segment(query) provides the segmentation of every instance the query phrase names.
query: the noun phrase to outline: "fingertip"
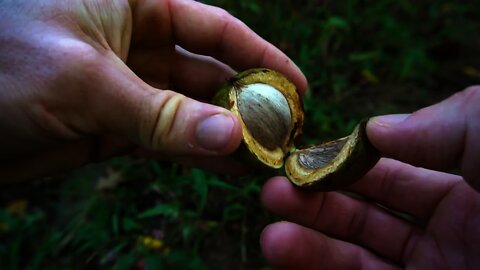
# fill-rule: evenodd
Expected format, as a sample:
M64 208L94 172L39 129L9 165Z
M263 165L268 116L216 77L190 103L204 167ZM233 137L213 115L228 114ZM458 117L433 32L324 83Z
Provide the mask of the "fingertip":
M448 99L441 103L427 107L410 114L401 114L385 115L372 118L367 124L366 131L370 142L381 152L382 156L393 158L412 165L437 170L447 171L457 165L457 159L461 154L464 136L461 126L461 122L454 119L463 119L455 116L457 110L451 109L460 106L457 104L446 106L450 101Z
M302 94L305 94L306 90L307 91L309 83L307 78L306 76L299 67L295 64L294 64L297 71L298 77L297 87L299 88L299 92Z
M391 114L387 115L377 116L370 119L369 124L370 124L386 128L388 128L398 124L406 120L410 115L411 114Z
M285 177L274 177L267 182L264 187L261 194L261 199L262 203L267 210L286 218L289 220L297 222L300 224L309 224L316 215L319 205L321 205L325 195L324 193L314 192L306 192L296 187Z
M203 149L218 154L228 154L234 151L240 144L242 137L241 124L237 117L230 112L225 110L215 114L208 114L202 119L200 119L196 127L195 134L195 138L196 144L200 146Z
M374 255L365 249L361 247L351 243L331 238L321 232L293 223L282 221L267 226L262 233L260 239L260 243L264 257L275 269L377 269L395 269L397 268Z
M298 78L296 79L295 86L296 84L298 88L297 89L300 94L303 95L305 94L308 88L308 80L306 77L298 67L296 65L296 69L298 70Z
M233 124L230 135L228 141L228 142L224 148L218 153L222 154L230 154L234 152L239 146L241 143L243 136L242 130L242 126L241 122L237 116L236 116L232 113L228 111L229 118L230 117L231 117Z
M274 223L265 227L260 236L260 243L264 257L271 265L285 269L293 269L287 267L299 266L298 262L298 258L301 258L303 251L303 246L301 243L297 244L297 242L302 241L301 236L301 226L285 221Z
M262 189L261 194L261 200L263 205L270 211L278 213L278 208L281 208L284 203L282 202L282 198L289 197L293 187L286 177L278 176L270 179L266 182Z
M398 136L400 132L398 132L400 126L404 122L409 118L410 114L392 114L388 115L385 115L373 117L367 122L366 130L367 136L371 143L384 154L390 154L391 148L397 146L402 140L398 141ZM404 135L403 133L399 135Z
M387 115L377 116L370 118L367 124L366 130L369 137L376 138L381 134L390 132L399 124L405 121L411 114L391 114Z
M280 184L280 186L287 185L291 185L286 177L282 176L277 176L270 178L265 184L263 190L265 190L276 189Z
M285 75L292 81L297 88L297 92L301 95L305 94L308 88L308 81L306 77L299 67L289 58L288 57L286 61L286 66L285 66L288 70Z

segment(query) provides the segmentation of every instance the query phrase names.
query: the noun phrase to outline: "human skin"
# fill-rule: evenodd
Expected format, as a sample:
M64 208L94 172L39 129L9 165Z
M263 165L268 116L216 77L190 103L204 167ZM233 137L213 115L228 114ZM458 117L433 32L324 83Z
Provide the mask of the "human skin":
M361 200L340 192L316 193L307 193L292 186L284 177L271 178L262 189L262 200L267 209L284 217L287 221L271 224L262 232L261 243L265 257L277 269L480 269L480 153L480 143L477 138L480 133L480 87L471 87L439 103L408 115L392 115L372 118L367 125L367 134L372 143L385 157L373 169L346 190L363 196ZM408 214L411 218L401 218L384 207Z
M121 154L138 153L152 155L170 160L196 161L221 165L215 157L227 155L236 149L241 140L241 127L238 119L225 109L201 102L210 99L213 94L235 71L256 67L265 67L280 71L296 84L301 93L307 88L306 79L295 64L282 52L258 36L240 21L219 8L188 0L145 0L141 1L73 0L0 0L0 119L0 179L4 181L30 178L66 170Z

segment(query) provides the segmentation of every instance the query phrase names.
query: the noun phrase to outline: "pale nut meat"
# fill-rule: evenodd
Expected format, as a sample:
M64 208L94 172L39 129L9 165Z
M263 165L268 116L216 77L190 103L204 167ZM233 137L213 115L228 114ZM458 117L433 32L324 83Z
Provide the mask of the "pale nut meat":
M242 118L251 135L261 144L268 149L272 150L282 145L285 145L292 125L292 116L288 102L284 95L277 89L269 85L261 83L253 83L245 86L238 90L238 107Z

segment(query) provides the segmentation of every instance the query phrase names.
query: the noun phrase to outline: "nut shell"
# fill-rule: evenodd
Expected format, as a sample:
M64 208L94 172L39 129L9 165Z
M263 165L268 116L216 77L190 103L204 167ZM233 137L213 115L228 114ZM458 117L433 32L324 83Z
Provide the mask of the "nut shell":
M286 78L281 74L275 71L267 69L252 69L238 74L229 80L227 84L220 90L214 98L213 103L228 109L240 119L243 129L243 143L254 159L271 168L281 168L284 164L285 155L294 147L294 142L301 134L304 118L302 103L294 85ZM242 91L246 91L247 87L254 84L263 84L275 89L283 96L288 104L288 108L291 119L286 125L254 125L247 123L245 113L241 111L242 107L241 100ZM286 134L272 144L268 140L271 136L266 136L267 140L256 134L263 132L268 133L278 133L279 130ZM253 101L249 102L253 105L262 105L263 102ZM277 119L278 113L272 110L275 115L270 118ZM279 129L277 130L266 130L268 129ZM265 100L263 104L267 104ZM281 119L286 116L278 118ZM249 118L254 119L254 117Z

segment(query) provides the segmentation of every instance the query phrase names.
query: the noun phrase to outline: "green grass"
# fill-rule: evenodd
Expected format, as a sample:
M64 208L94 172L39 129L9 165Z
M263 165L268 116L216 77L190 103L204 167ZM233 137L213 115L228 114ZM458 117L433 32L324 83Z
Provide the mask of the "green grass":
M3 207L0 211L0 264L5 269L125 269L257 269L268 267L261 254L258 239L263 226L277 219L262 209L259 199L259 191L267 176L235 178L218 175L166 162L118 158L111 161L83 168L64 176L43 179L27 184L3 188L0 198ZM376 1L356 0L334 1L303 0L299 1L275 0L253 1L211 0L206 2L223 7L241 19L262 36L286 52L304 71L310 81L310 89L304 100L306 113L305 143L313 143L346 135L359 119L377 114L408 112L437 101L470 85L480 83L480 1L424 1L388 0Z

